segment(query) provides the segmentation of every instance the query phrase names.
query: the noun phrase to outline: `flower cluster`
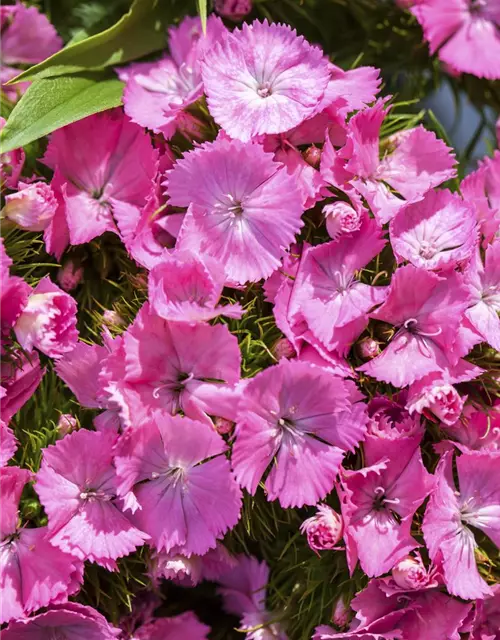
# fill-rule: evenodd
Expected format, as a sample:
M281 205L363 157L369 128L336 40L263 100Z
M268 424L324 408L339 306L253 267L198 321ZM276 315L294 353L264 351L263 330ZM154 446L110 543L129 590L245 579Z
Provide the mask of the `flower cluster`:
M308 554L341 556L350 576L360 567L365 584L347 607L338 599L332 626L318 626L313 638L445 639L465 634L472 640L498 638L499 592L485 566L483 549L500 547L500 406L488 389L500 387L488 367L500 348L500 151L458 184L455 154L435 133L422 125L385 135L395 107L389 96L379 98L380 72L370 66L344 71L288 26L259 20L231 29L218 17L210 15L204 31L199 18L188 18L169 30L169 51L157 60L128 64L116 70L124 84L123 107L90 116L51 133L42 162L49 179L21 179L23 151L11 154L4 211L6 224L42 234L47 253L59 260L71 250L110 233L137 268L142 296L131 321L108 309L102 316L101 338L88 339L75 292L86 278L83 268L69 262L58 273L59 288L47 274L33 286L12 272L15 267L1 244L2 319L1 548L2 622L5 638L204 639L211 629L191 611L167 618L155 614L161 602L150 592L128 617L110 624L96 609L70 600L82 587L85 562L116 572L122 559L143 547L150 581L156 588L166 579L190 589L203 580L216 582L226 611L238 617L248 640L287 639L286 614L265 601L270 572L265 561L224 546L252 500L277 501L282 512L302 514L295 531ZM498 12L491 2L474 3L470 17L458 0L454 25L447 2L424 0L412 8L434 50L459 71L499 78ZM47 370L56 374L94 419L88 429L62 409L55 441L44 447L39 468L25 469L10 421L35 392ZM256 306L272 314L275 337L264 364L247 373L244 325ZM22 21L42 19L35 9L16 5L1 11L5 63L36 62L20 39ZM44 526L29 527L18 504L26 484L31 484L45 515ZM55 51L60 41L43 20L37 28L40 57ZM250 8L243 3L217 3L219 14L240 19ZM492 40L487 59L469 53L480 30Z

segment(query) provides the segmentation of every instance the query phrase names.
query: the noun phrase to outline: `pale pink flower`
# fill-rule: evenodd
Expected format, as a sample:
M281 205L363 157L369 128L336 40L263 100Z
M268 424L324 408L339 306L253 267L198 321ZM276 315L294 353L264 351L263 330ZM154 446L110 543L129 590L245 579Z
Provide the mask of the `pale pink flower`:
M235 432L236 438L232 454L232 464L237 478L241 485L253 494L269 465L271 469L264 483L268 500L278 499L283 507L314 505L331 491L340 465L346 451L353 451L362 438L366 428L366 416L363 403L352 403L351 395L353 390L350 384L319 367L303 362L283 360L261 372L247 383L239 404Z
M477 218L484 240L483 245L487 245L500 235L500 151L496 150L491 158L487 157L480 162L477 170L469 174L462 182L460 186L464 200L474 206Z
M122 435L118 445L115 461L119 482L119 493L125 500L127 507L133 511L132 520L151 537L151 542L158 551L177 551L188 557L192 554L202 555L216 546L217 541L239 521L241 506L241 492L232 475L228 461L225 456L226 445L221 437L212 429L197 421L155 410L141 426Z
M28 184L20 182L18 186L20 190L15 193L7 195L5 199L6 204L2 211L4 216L26 230L33 231L43 231L50 223L55 213L58 203L50 186L44 182L41 181Z
M393 567L391 572L392 578L398 587L405 590L420 590L428 586L432 578L423 563L421 556L416 551L415 555L409 555L405 558L401 560Z
M1 624L15 618L21 618L44 606L54 603L65 602L69 596L78 591L83 580L83 565L81 561L51 545L48 539L47 527L32 528L18 527L18 503L25 483L31 479L31 473L27 470L16 467L5 467L0 470L0 487L2 498L2 509L0 539L0 584L2 592Z
M74 348L78 339L78 332L76 328L77 317L76 319L77 306L76 302L71 296L60 289L46 276L39 283L29 297L26 306L16 322L14 329L18 341L23 348L30 352L35 348L39 349L42 353L54 358L60 357Z
M409 389L407 402L406 406L410 414L416 413L426 415L428 418L430 414L436 418L444 425L450 426L456 422L459 418L463 409L467 396L461 396L452 384L454 378L437 372L428 375L411 385Z
M463 315L469 303L469 295L460 276L453 272L446 277L442 277L426 270L407 265L398 269L393 275L387 300L371 317L393 324L398 329L389 344L379 356L359 367L360 370L376 378L390 383L398 387L403 387L420 379L429 373L445 371L457 364L469 349L469 345L463 343L459 330Z
M500 472L499 457L495 453L481 452L464 453L456 458L459 487L457 491L453 477L453 452L448 452L443 455L436 472L436 485L427 507L422 527L426 544L432 561L442 567L445 583L450 594L466 599L481 598L492 595L492 591L478 571L475 558L476 541L469 525L482 531L498 546L500 545Z
M129 554L150 537L136 528L122 512L122 505L117 496L118 479L113 465L113 450L117 437L114 431L96 432L81 429L67 435L55 444L44 449L42 465L37 475L36 490L48 516L48 533L52 545L81 559L95 562L111 570L116 569L116 559Z
M28 7L21 3L10 6L1 6L0 15L2 34L2 59L4 64L35 64L42 61L62 48L62 40L57 34L55 29L46 16L33 6Z
M500 8L495 0L422 0L411 10L422 26L425 38L429 43L431 55L436 53L441 61L449 64L458 71L493 80L500 78Z
M70 639L85 638L85 640L113 640L121 634L120 630L110 625L103 616L94 609L74 602L70 602L62 605L53 605L46 611L33 617L11 622L9 626L2 631L2 636L7 640L47 640L47 638L59 638Z
M118 233L117 228L131 226L139 221L141 211L153 190L157 166L157 154L153 148L149 137L143 129L133 123L119 109L96 114L57 130L51 134L48 147L43 161L55 171L51 186L61 199L61 206L44 234L48 250L59 258L68 244L83 244L107 231Z
M458 442L457 446L466 452L470 450L500 452L500 403L497 402L489 411L477 410L469 404L465 407L459 420L452 425L445 425L445 433Z
M303 225L301 198L293 178L288 175L282 164L274 162L271 154L266 153L260 145L219 137L214 143L207 143L185 155L167 174L167 191L172 205L183 207L192 205L184 221L178 241L178 247L216 258L225 268L227 280L241 284L261 279L270 275L280 264L280 259Z
M321 503L317 508L317 513L303 522L300 528L301 533L306 534L309 546L315 551L330 549L334 549L342 537L343 533L343 523L340 515L327 505Z
M220 41L206 53L202 65L202 73L209 109L216 122L232 137L245 141L262 134L274 134L290 130L317 112L329 80L328 62L319 48L312 46L287 25L265 22L254 21L251 25L243 24L242 28L224 34Z
M470 258L477 244L478 236L476 217L472 208L457 195L447 190L431 190L419 201L402 207L390 223L390 238L394 253L399 262L407 261L418 267L431 270L452 269Z
M334 240L338 239L343 234L352 233L361 229L362 217L361 211L357 210L346 202L340 201L334 203L325 205L323 209L323 215L325 216L326 226L329 236Z

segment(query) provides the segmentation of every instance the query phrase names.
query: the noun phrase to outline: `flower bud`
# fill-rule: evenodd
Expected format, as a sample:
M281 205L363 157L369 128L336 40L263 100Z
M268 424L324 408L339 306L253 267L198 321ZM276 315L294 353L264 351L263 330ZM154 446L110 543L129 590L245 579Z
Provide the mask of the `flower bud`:
M30 351L35 347L50 357L59 357L73 349L78 339L78 332L76 328L76 316L77 306L75 300L69 295L63 292L46 277L37 286L28 299L27 305L14 326L16 337L23 349Z
M457 422L461 415L466 397L461 397L452 384L439 381L432 384L424 385L417 383L410 388L407 409L411 414L415 412L424 415L432 414L445 425L450 426Z
M377 341L370 337L366 337L357 344L357 350L360 357L365 360L369 360L377 357L380 353L380 347Z
M350 620L351 616L350 609L345 603L342 597L339 598L334 606L332 617L332 621L337 627L342 628L347 626Z
M221 16L233 21L241 21L252 9L252 0L215 0L215 11Z
M231 421L221 417L216 417L214 426L216 431L220 435L231 434L234 429L235 424Z
M289 359L296 356L296 351L291 341L286 338L282 338L276 342L272 350L274 357L278 360L285 358Z
M125 325L125 320L114 310L106 309L103 313L103 321L106 325L111 326L119 327Z
M79 285L82 280L83 274L83 269L77 266L70 260L64 264L57 274L57 279L62 289L67 292L74 290Z
M314 168L318 169L320 165L321 155L321 149L313 145L306 149L303 153L303 157L306 163Z
M58 204L55 196L50 186L44 182L40 181L31 184L19 183L20 189L18 192L5 196L6 203L3 209L4 216L24 229L31 231L42 231L46 229L50 223L56 211Z
M61 414L57 424L57 429L60 435L64 436L73 431L77 429L78 424L76 418L70 414Z
M420 557L421 556L415 557L408 555L408 556L395 565L395 566L392 570L392 577L394 581L400 588L408 590L416 590L421 589L429 584L429 575Z
M340 201L331 204L324 205L323 212L326 222L327 231L331 238L335 240L343 234L355 232L360 229L362 220L361 214L346 202Z
M342 537L343 533L343 524L341 516L327 505L319 505L316 515L308 519L303 522L300 529L301 533L306 534L309 546L315 551L329 549L334 549L337 544Z

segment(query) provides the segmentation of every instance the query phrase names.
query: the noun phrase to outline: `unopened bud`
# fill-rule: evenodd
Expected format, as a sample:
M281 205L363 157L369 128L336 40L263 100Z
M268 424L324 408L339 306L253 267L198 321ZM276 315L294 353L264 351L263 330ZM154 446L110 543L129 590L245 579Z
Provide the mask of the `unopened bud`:
M320 165L321 155L321 150L313 145L307 148L303 153L303 157L306 163L314 168L318 169Z
M323 209L323 213L325 217L327 230L330 237L334 240L346 233L351 233L359 230L361 226L362 218L361 214L349 204L343 201L339 201L334 203L325 205Z
M61 414L57 424L57 429L60 435L64 436L78 428L77 427L78 425L76 418L70 414Z
M215 0L215 11L223 17L233 21L241 21L252 9L252 0Z
M392 570L392 577L394 581L400 588L410 590L416 590L421 589L427 585L429 581L429 575L420 557L415 557L408 555L408 556L395 565L395 566Z
M214 427L219 435L231 434L234 429L234 423L227 419L220 417L216 417Z
M274 357L278 360L285 358L289 359L296 356L296 351L291 341L286 338L282 338L276 342L272 350Z
M7 195L5 199L6 203L2 212L4 216L24 229L31 231L42 231L46 229L52 220L58 206L56 198L50 186L44 182L41 181L30 184L19 183L20 190L15 193Z
M81 282L83 278L83 271L82 267L78 267L70 260L63 265L63 266L59 271L57 275L57 279L62 289L67 292L74 290Z
M342 537L343 533L343 522L341 516L327 505L319 505L316 515L304 521L300 528L301 532L306 534L309 546L315 551L330 549L334 549Z
M366 337L357 344L357 350L360 357L365 360L369 360L377 357L380 353L380 347L377 341L370 337Z

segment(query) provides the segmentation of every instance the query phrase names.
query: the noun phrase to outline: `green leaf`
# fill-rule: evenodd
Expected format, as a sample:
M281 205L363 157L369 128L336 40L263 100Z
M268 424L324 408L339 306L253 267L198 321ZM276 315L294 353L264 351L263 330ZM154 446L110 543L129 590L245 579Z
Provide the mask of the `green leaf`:
M88 70L100 69L133 60L162 48L166 46L166 28L172 13L172 6L176 2L161 0L134 0L130 9L116 24L100 33L70 45L38 64L25 71L10 81L11 85L23 80L33 80L37 78L70 74Z
M13 149L21 147L59 128L90 115L120 105L123 88L123 82L105 72L89 72L82 74L38 79L31 85L11 113L7 123L0 135L0 152L4 153Z
M197 0L198 11L201 21L202 26L202 30L204 34L206 33L207 15L207 0Z

